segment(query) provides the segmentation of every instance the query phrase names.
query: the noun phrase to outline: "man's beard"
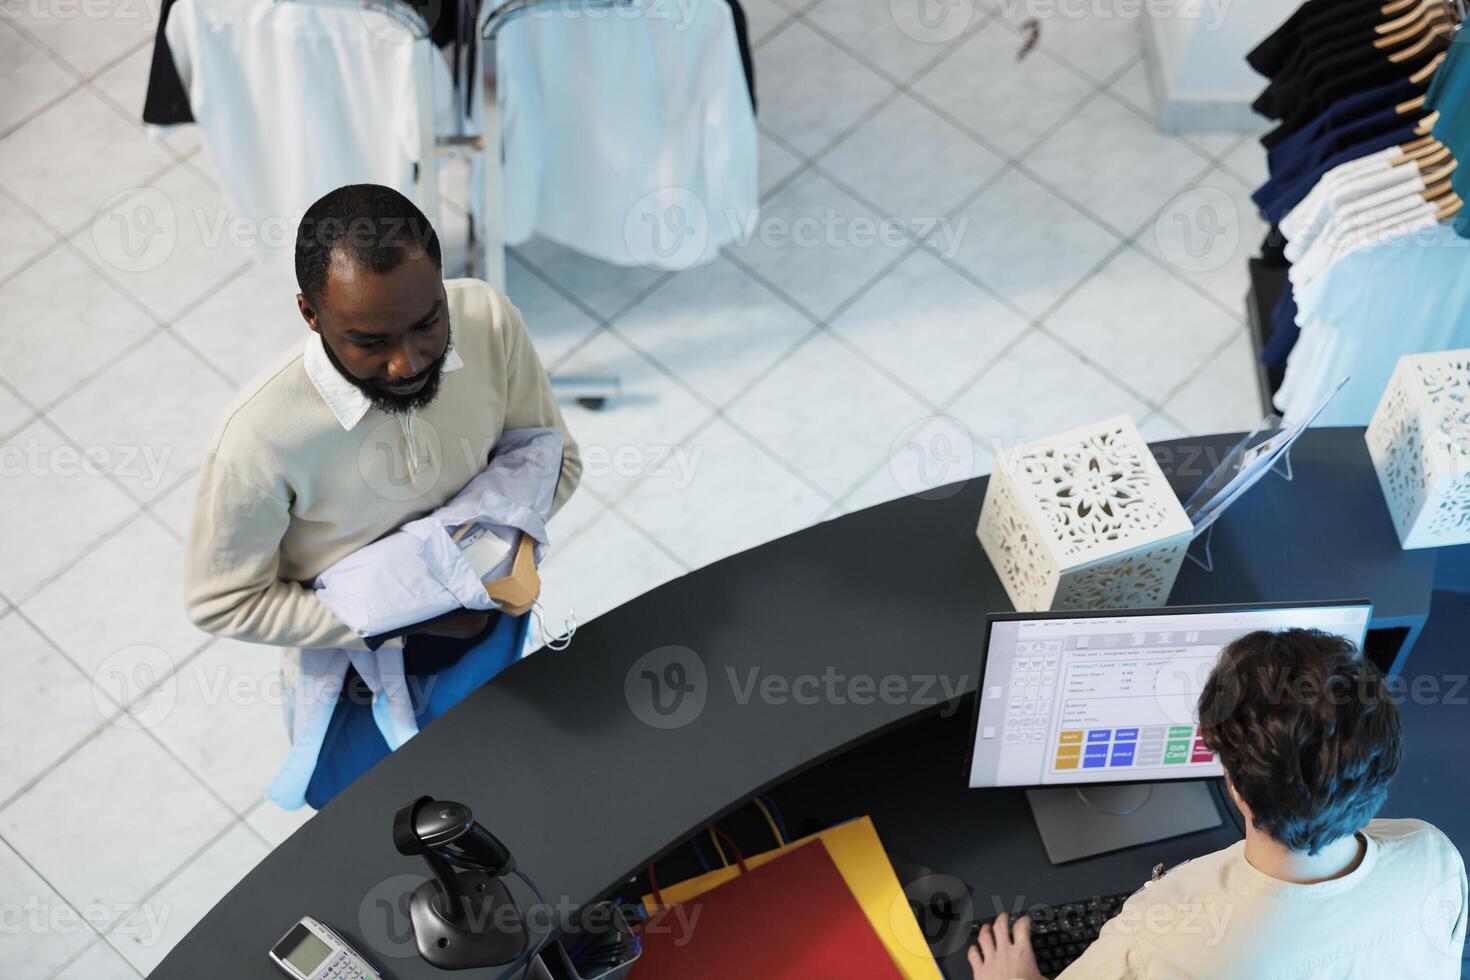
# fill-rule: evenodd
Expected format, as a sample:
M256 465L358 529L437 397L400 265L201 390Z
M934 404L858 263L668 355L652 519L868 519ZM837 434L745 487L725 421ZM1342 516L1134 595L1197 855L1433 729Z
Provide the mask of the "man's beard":
M452 334L452 325L446 323L446 345L444 351L429 368L430 376L422 388L408 395L396 395L382 390L373 382L355 378L340 362L329 344L323 342L323 347L329 360L343 378L351 383L368 398L372 407L389 414L405 414L425 408L435 399L441 386L443 365L453 347Z

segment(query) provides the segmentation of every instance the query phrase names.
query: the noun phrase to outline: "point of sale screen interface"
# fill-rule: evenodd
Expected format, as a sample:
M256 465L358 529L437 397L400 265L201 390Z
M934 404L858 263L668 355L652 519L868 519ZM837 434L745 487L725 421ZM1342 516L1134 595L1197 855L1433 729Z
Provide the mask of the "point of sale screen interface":
M1338 634L1362 646L1372 607L1366 604L1328 606L1067 617L1064 613L1038 614L1037 618L996 620L991 624L969 778L972 788L1194 778L1222 775L1221 765L1200 737L1195 706L1204 683L1226 644L1250 631L1313 628Z

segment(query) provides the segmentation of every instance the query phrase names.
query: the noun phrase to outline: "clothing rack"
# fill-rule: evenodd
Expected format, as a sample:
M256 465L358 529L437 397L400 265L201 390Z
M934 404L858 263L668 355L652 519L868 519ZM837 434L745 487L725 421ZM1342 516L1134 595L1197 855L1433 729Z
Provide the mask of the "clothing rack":
M1465 346L1470 298L1447 288L1422 291L1411 322L1389 334L1373 330L1371 324L1394 315L1393 289L1421 279L1457 282L1457 245L1470 238L1470 173L1462 164L1470 154L1462 92L1470 85L1470 57L1455 43L1470 4L1463 0L1307 0L1246 58L1269 82L1252 107L1280 124L1262 136L1270 177L1251 195L1272 228L1249 267L1250 289L1245 301L1263 402L1280 401L1285 414L1302 416L1339 376L1351 378L1322 417L1325 424L1361 424L1372 411L1398 355ZM1383 289L1372 282L1381 271Z
M416 192L422 210L441 228L440 162L447 158L465 158L469 167L468 205L468 237L462 275L484 280L503 292L506 287L505 244L502 229L503 170L498 94L493 70L483 85L484 65L495 66L495 39L506 25L528 14L551 10L603 10L631 6L634 0L509 0L498 5L481 1L473 26L468 24L461 4L456 11L454 132L442 135L436 132L433 58L438 56L430 34L430 26L419 11L396 0L276 0L379 11L405 27L413 38L420 164L415 175ZM591 409L599 409L620 393L620 379L615 376L551 376L551 382L564 395Z
M545 10L608 9L632 6L633 0L512 0L496 5L481 2L473 29L465 22L462 6L457 11L454 133L441 136L435 132L433 77L431 62L434 52L429 25L419 11L396 0L276 0L378 11L406 28L414 39L421 160L434 162L417 168L416 188L422 208L433 220L441 217L437 162L447 157L464 157L470 165L469 238L463 274L484 280L503 291L505 287L504 240L500 233L502 177L497 89L493 79L481 86L473 74L484 74L483 65L494 65L496 36L507 24L528 14ZM497 153L486 153L487 147L496 147Z

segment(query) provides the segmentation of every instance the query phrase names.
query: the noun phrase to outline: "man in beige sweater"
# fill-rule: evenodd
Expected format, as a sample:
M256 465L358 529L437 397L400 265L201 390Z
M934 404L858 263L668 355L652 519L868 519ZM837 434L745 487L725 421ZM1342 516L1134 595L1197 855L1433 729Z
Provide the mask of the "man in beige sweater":
M552 513L573 493L580 474L580 460L518 310L499 292L477 279L442 280L440 242L423 214L399 192L375 185L351 185L331 192L308 209L298 233L296 264L304 338L242 389L215 426L202 463L185 559L185 597L188 614L199 627L218 635L285 648L319 647L365 649L360 639L314 596L312 581L328 565L443 504L484 468L504 429L551 426L561 430L565 446ZM489 613L468 611L433 626L433 635L470 641L488 632ZM414 670L412 635L406 649L407 669ZM290 680L296 658L286 657Z
M1221 759L1231 796L1246 821L1245 841L1177 867L1130 898L1084 954L1059 975L1066 980L1120 980L1124 978L1230 978L1455 980L1460 977L1467 916L1466 872L1460 854L1442 832L1420 820L1375 818L1402 756L1400 719L1382 675L1343 638L1314 631L1248 634L1227 647L1202 692L1199 705L1201 734ZM1010 923L1004 915L982 929L969 957L976 980L1040 980L1025 916Z

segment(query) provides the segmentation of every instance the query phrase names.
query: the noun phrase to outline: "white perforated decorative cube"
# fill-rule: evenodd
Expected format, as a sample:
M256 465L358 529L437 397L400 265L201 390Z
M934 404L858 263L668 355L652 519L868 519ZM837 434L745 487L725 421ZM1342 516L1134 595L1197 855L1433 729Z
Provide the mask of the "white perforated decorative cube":
M1026 444L996 457L976 534L1017 611L1118 608L1164 605L1192 540L1193 526L1132 420L1121 416Z
M1470 349L1401 356L1366 433L1366 442L1402 547L1408 549L1470 543Z

